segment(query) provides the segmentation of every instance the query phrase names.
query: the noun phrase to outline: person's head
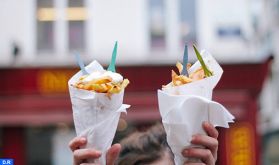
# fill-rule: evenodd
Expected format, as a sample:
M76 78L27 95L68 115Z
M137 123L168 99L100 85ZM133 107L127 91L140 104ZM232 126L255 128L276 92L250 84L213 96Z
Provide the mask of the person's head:
M154 164L152 165L159 164L174 164L173 159L173 155L166 141L166 134L161 124L157 124L146 131L144 132L135 132L120 142L122 146L122 150L121 150L118 162L119 165L133 165Z

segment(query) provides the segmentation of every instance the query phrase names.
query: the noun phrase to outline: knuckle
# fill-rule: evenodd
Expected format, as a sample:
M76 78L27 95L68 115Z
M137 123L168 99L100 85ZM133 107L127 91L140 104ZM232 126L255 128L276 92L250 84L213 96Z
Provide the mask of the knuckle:
M214 141L214 147L216 147L217 148L219 144L219 142L216 138Z
M200 142L202 137L200 136L202 135L198 134L195 136L195 141L198 142Z
M74 159L79 159L80 154L79 153L77 150L73 152L73 155Z
M72 148L77 144L79 139L77 138L79 137L75 137L75 138L71 140L68 144L69 147Z
M211 155L211 151L208 149L206 149L205 154L206 157L210 157Z
M192 148L188 150L188 156L191 156L195 154L195 149Z
M183 150L182 153L182 154L185 158L189 153L189 151L187 150Z
M85 149L83 154L89 156L93 155L91 154L93 153L95 152L93 152L89 149Z

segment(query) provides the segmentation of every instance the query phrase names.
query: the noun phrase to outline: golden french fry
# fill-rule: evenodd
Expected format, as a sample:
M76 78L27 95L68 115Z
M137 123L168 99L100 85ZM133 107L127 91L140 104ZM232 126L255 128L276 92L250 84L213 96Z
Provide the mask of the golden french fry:
M88 90L92 90L92 88L91 84L84 84L82 88L83 89Z
M189 70L192 65L193 64L189 63L187 65L187 70Z
M127 87L129 83L130 83L128 79L124 79L121 85L121 89L123 89Z
M90 84L103 84L111 82L113 80L109 77L104 77L102 78L93 80L88 82Z
M180 74L178 75L173 69L171 75L172 79L171 83L167 85L163 85L162 88L165 88L169 86L177 86L189 83L195 81L203 79L206 77L203 69L202 68L202 67L199 68L195 71L188 76L190 77L188 77L185 75L181 75L181 73L183 69L183 65L179 62L177 62L176 65ZM188 71L191 66L191 65L189 62L187 65L187 69Z
M177 86L182 85L182 82L178 80L174 81L173 82L174 86Z
M84 79L84 77L85 79L87 75L84 75L79 78L80 81Z
M105 84L90 84L91 88L91 90L101 93L105 93L107 90L107 88Z
M200 80L204 78L205 78L205 74L203 69L201 68L199 68L199 69L189 75L190 78L194 81Z
M176 64L176 68L177 67L180 74L181 74L181 73L183 69L183 65L179 62L177 62Z
M173 86L177 86L192 82L193 80L190 78L184 75L178 75L173 69L172 71L172 84ZM177 62L176 66L181 74L183 67L183 65L181 63ZM187 68L188 70L188 66L189 68L191 64L187 64Z
M129 80L128 79L124 79L121 83L117 83L117 84L112 83L112 78L108 76L106 77L101 77L103 78L93 80L88 82L83 82L82 80L87 76L83 76L81 77L80 77L78 82L74 85L72 85L76 87L76 88L88 90L97 92L98 93L107 93L108 95L109 96L114 93L118 93L123 89L129 84Z
M105 93L106 92L108 91L108 88L106 84L100 84L102 87Z
M177 68L180 74L181 74L183 69L183 65L179 62L177 62L176 65ZM191 66L191 65L189 62L187 65L187 70L189 70Z
M109 83L104 84L106 85L107 89L108 92L112 87L113 89L113 84Z
M118 86L113 86L113 88L112 88L107 92L110 93L119 93L121 90L122 89Z
M76 87L81 89L85 86L83 84L78 84Z
M181 75L180 77L179 75L179 80L184 84L192 82L192 79L191 79L186 76Z
M178 76L174 70L172 70L172 80L173 84L175 84L174 81L176 80L177 76Z

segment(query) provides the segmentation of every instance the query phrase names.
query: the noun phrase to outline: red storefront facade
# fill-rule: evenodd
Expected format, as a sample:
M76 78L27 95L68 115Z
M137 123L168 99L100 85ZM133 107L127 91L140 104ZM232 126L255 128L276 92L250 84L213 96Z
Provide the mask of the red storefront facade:
M71 105L68 93L67 81L77 70L77 68L69 67L47 67L43 68L6 68L0 69L0 125L2 128L2 148L0 152L0 157L10 158L14 158L18 165L26 165L25 151L26 149L23 133L24 127L53 125L60 122L71 124L73 121L72 116ZM213 95L213 99L225 105L236 117L236 123L231 125L231 129L220 129L220 135L219 139L220 143L219 149L218 164L227 165L243 164L248 165L260 164L260 137L257 131L257 118L258 104L257 100L263 84L264 80L268 73L271 60L269 59L262 63L242 64L225 64L222 66L224 70L224 74ZM170 80L172 66L125 66L117 68L119 72L129 79L131 83L126 90L124 102L132 105L127 116L122 116L128 121L143 123L160 120L160 116L158 111L156 90L166 83Z

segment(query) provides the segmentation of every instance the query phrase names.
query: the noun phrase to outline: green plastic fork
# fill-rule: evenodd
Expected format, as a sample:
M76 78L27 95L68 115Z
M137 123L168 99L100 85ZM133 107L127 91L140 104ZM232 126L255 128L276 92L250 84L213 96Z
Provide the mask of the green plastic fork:
M201 65L203 70L204 70L205 76L208 77L212 76L213 74L207 67L202 57L194 44L193 43L193 47L196 55Z
M116 72L115 65L117 53L118 42L116 40L114 47L111 59L109 66L107 69L107 70L112 72Z

